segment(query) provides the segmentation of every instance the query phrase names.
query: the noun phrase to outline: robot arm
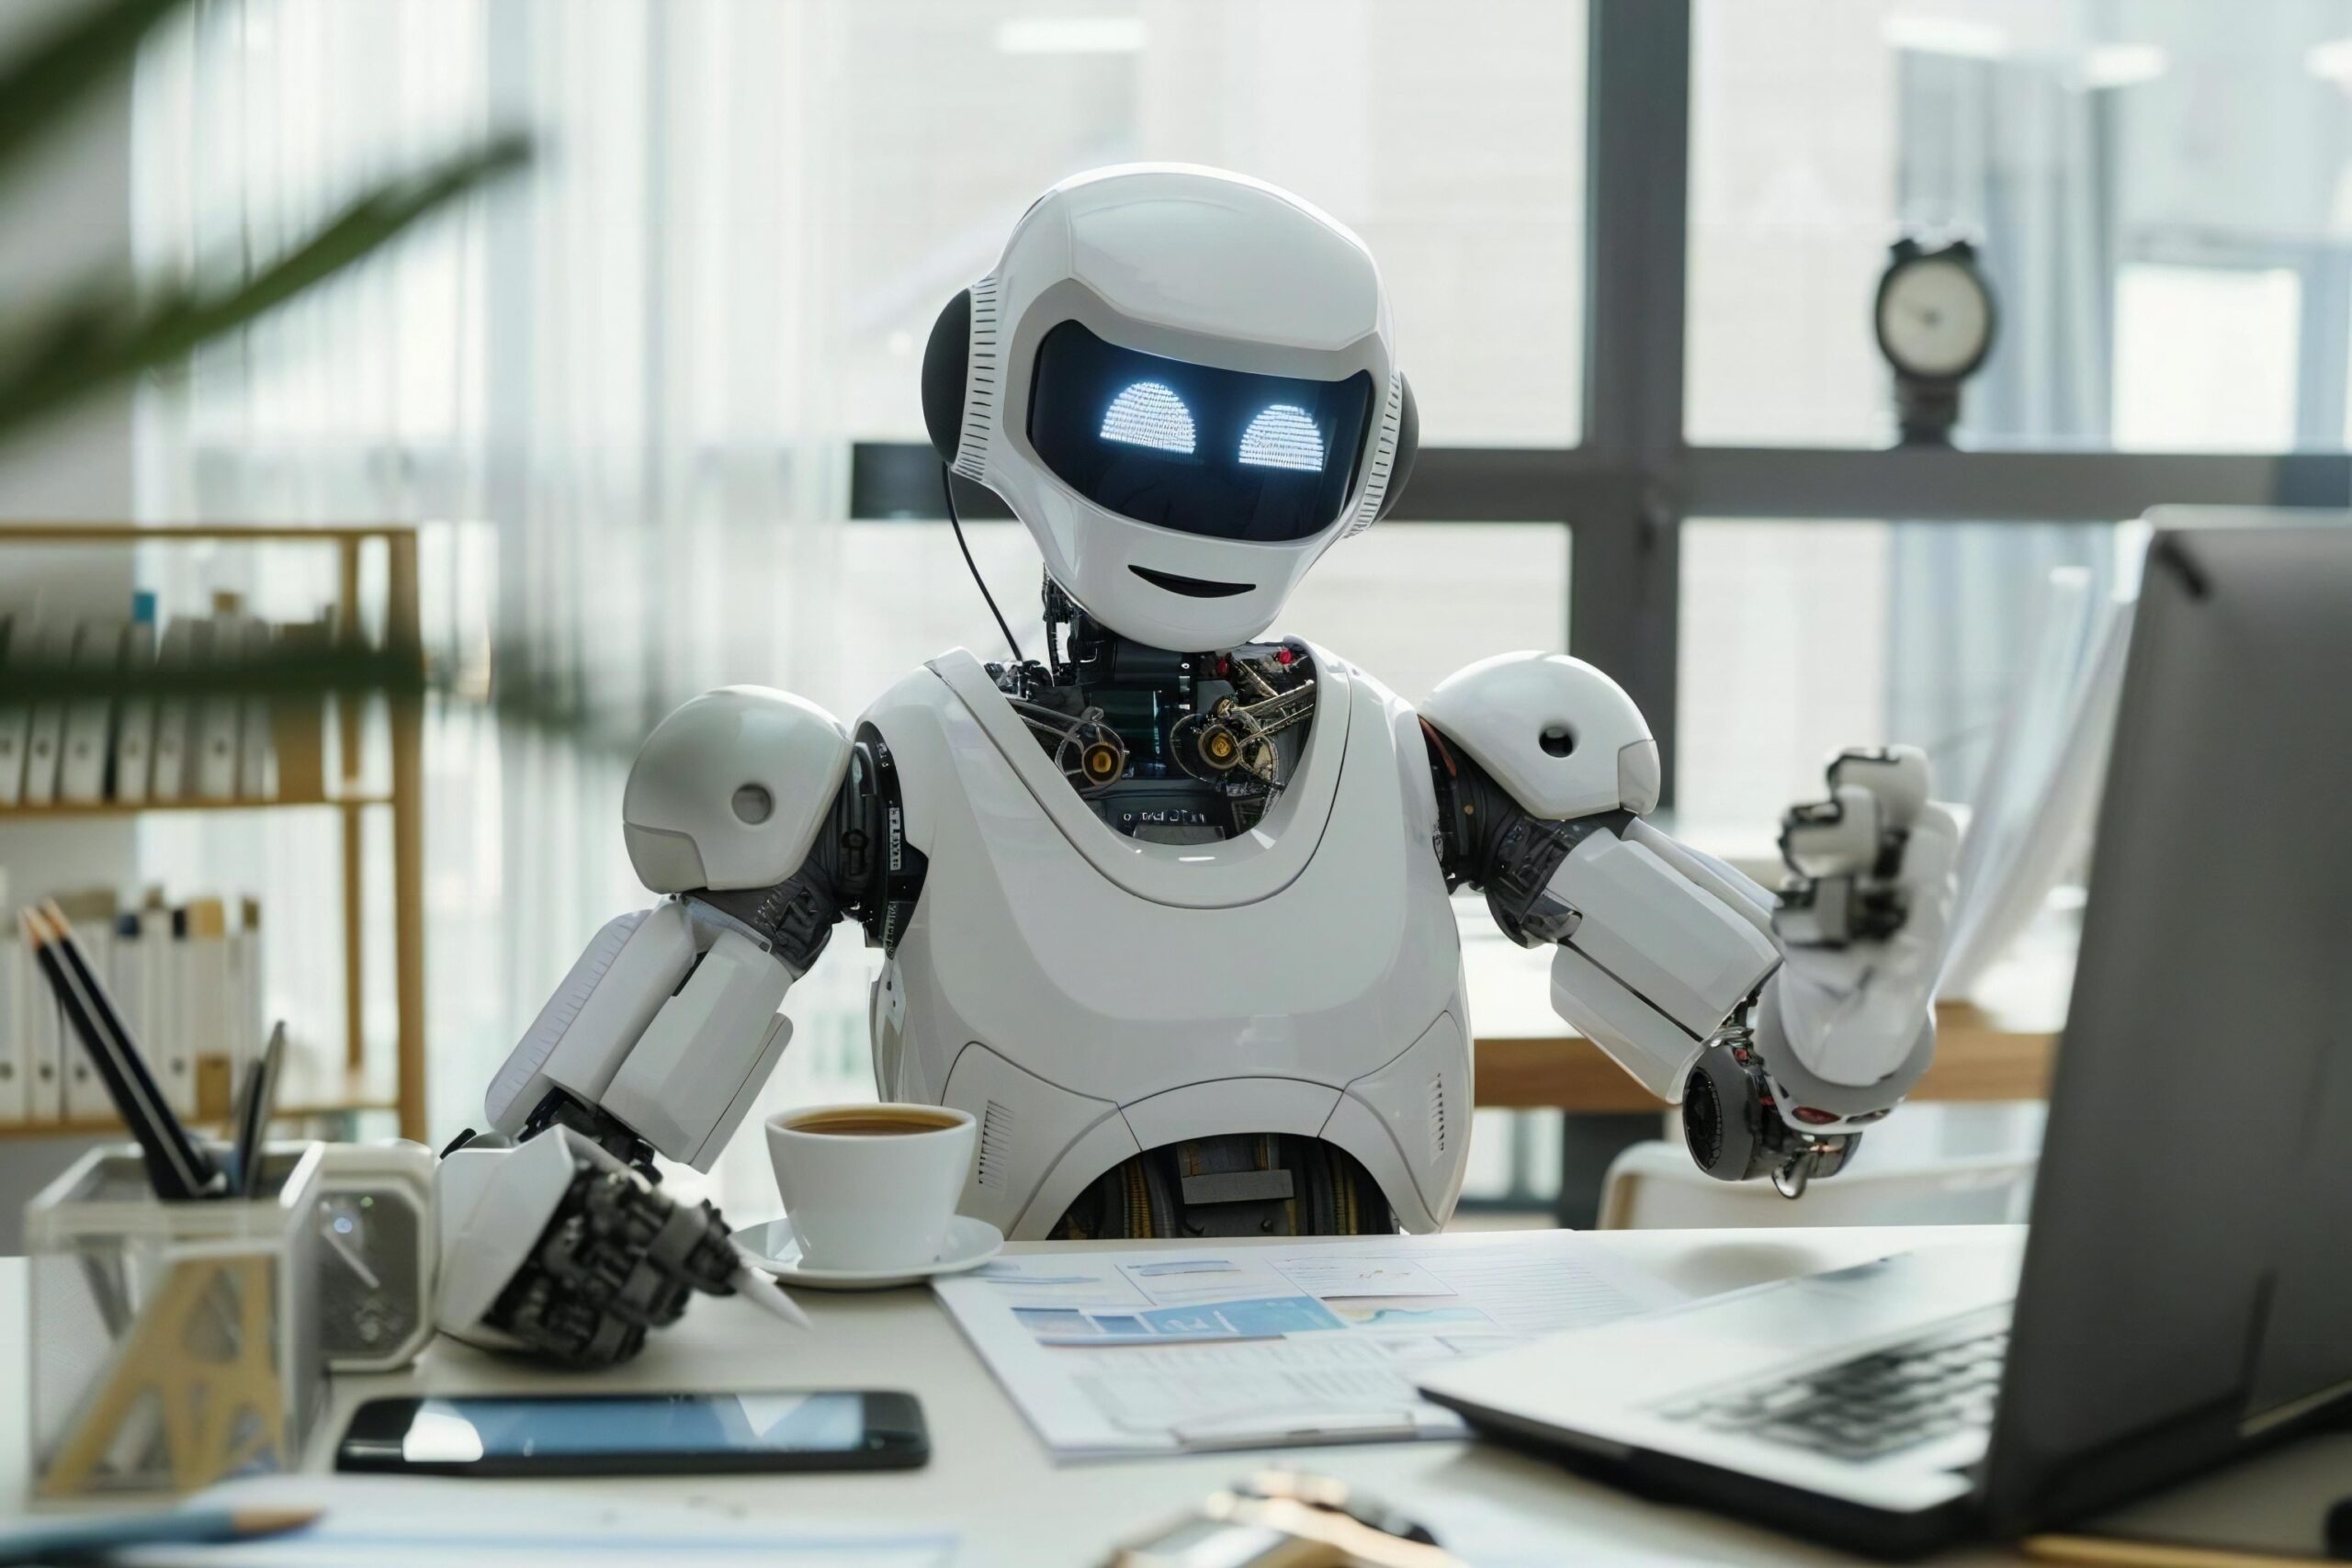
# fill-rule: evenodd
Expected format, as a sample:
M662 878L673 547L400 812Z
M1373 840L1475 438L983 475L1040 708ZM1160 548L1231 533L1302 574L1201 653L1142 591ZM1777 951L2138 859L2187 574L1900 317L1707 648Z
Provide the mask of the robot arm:
M490 1086L484 1109L493 1129L520 1141L550 1125L571 1125L628 1164L644 1165L655 1152L707 1172L788 1042L790 1025L775 1010L804 969L699 901L687 897L614 919L592 940Z
M633 1355L646 1329L676 1318L690 1290L747 1289L715 1210L675 1206L652 1188L654 1154L708 1171L776 1063L790 1032L776 1008L821 952L862 869L850 863L870 794L854 787L850 739L823 710L776 691L734 686L694 698L658 725L634 761L624 795L624 834L639 877L669 901L609 921L590 942L490 1085L484 1107L494 1135L460 1141L440 1168L443 1250L438 1318L446 1331L495 1346L529 1348L593 1364Z
M1634 704L1607 676L1577 660L1528 653L1487 660L1450 678L1426 704L1448 876L1484 888L1499 924L1521 942L1555 942L1554 1007L1660 1100L1683 1103L1686 1137L1702 1168L1730 1180L1770 1173L1785 1192L1843 1165L1861 1127L1884 1116L1925 1071L1933 1045L1930 1004L1948 914L1954 831L1949 814L1927 802L1927 761L1917 751L1846 754L1830 768L1831 801L1790 813L1781 840L1793 881L1781 897L1641 819L1657 803L1656 745Z
M623 800L625 839L639 879L672 901L608 922L583 952L491 1084L484 1109L494 1129L521 1140L551 1124L572 1125L633 1165L656 1153L707 1171L779 1056L789 1032L776 1012L786 990L821 953L842 906L836 836L823 831L839 815L853 748L840 723L809 703L763 688L731 687L687 702L656 727L633 763Z

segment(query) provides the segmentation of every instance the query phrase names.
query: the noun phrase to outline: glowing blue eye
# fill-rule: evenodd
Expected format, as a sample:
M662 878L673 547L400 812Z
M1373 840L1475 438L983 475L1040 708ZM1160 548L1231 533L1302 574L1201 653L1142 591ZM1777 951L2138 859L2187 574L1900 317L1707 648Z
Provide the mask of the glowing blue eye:
M1195 423L1182 402L1168 386L1156 380L1132 384L1115 396L1105 413L1099 435L1102 440L1184 454L1193 453L1196 446Z
M1239 447L1239 460L1244 464L1312 472L1321 470L1327 458L1324 443L1311 418L1299 406L1275 403L1259 413L1245 430Z

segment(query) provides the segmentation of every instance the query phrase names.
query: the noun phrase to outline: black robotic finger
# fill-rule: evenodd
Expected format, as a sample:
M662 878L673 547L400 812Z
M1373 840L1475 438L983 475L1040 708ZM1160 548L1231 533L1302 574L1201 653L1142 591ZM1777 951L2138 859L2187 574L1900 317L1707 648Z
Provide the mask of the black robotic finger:
M583 1156L576 1163L571 1186L526 1261L501 1294L486 1319L488 1325L555 1359L581 1368L611 1365L636 1356L650 1330L678 1320L693 1292L730 1295L736 1262L727 1224L712 1205L677 1203L630 1172L610 1169Z

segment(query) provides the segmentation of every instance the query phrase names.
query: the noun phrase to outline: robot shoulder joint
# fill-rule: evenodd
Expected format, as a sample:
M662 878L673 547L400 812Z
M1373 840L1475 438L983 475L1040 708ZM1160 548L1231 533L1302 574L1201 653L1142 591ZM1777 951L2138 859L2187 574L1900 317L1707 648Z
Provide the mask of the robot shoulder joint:
M1526 651L1498 656L1472 664L1439 683L1419 712L1451 744L1468 755L1528 813L1538 818L1562 821L1609 811L1649 812L1657 803L1661 775L1658 748L1640 711L1618 682L1594 666L1566 655Z
M813 703L772 688L739 684L705 693L671 712L650 733L632 763L623 796L624 833L633 867L647 887L662 893L766 887L782 882L798 870L833 807L849 764L852 742L840 720Z

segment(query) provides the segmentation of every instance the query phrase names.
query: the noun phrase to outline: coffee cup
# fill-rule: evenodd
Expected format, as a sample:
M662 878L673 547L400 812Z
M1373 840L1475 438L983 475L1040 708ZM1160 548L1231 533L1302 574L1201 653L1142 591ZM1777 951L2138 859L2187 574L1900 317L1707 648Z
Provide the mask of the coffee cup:
M854 1271L918 1269L937 1259L975 1157L976 1124L971 1114L955 1108L918 1103L824 1105L775 1113L764 1123L773 1168L790 1224L808 1264L819 1269Z

